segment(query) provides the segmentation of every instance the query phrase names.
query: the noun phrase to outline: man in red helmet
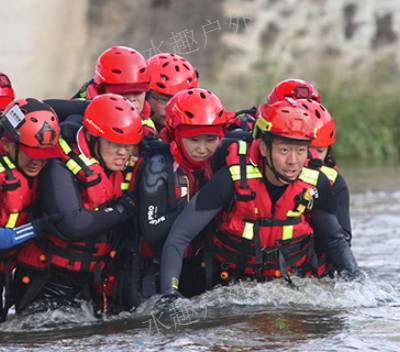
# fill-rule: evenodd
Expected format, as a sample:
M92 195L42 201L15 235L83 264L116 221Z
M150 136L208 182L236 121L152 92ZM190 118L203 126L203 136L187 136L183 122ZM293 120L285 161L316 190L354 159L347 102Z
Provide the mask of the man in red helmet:
M121 227L132 220L135 209L132 193L130 189L135 165L134 154L143 134L140 113L134 105L123 97L113 94L104 94L94 98L86 110L82 122L77 115L72 117L62 125L62 137L59 144L62 152L59 159L51 161L45 171L41 180L41 204L44 213L52 214L56 212L63 215L63 220L56 226L56 231L28 244L20 252L14 281L17 313L32 305L34 309L47 309L55 306L76 304L76 299L95 300L96 308L106 313L110 310L109 301L128 309L137 305L136 289L132 270L136 270L135 239L132 227ZM125 270L117 271L123 265Z
M10 80L6 74L0 72L0 112L5 109L5 108L9 103L15 99L15 95Z
M303 166L307 158L308 147L314 136L309 112L293 100L261 105L255 128L255 139L249 147L243 142L231 145L227 159L227 166L218 171L213 179L202 188L176 220L163 247L161 270L161 290L164 294L164 302L176 298L184 250L189 242L215 217L215 230L209 239L212 261L206 264L210 287L219 283L226 284L236 279L253 278L261 281L281 277L291 283L291 275L307 276L312 275L321 276L314 251L314 232L318 234L319 240L336 270L347 277L353 278L359 275L359 269L336 217L329 181L324 175L315 170L308 169Z
M151 108L151 117L159 132L165 125L165 109L166 105L173 95L186 89L198 88L198 71L184 58L178 55L170 53L162 53L152 56L147 62L148 68L151 76L150 89L147 94L147 100L150 104Z
M0 120L2 150L0 154L0 227L8 228L2 231L0 243L1 250L0 263L0 297L3 297L3 288L5 288L5 302L0 298L0 306L1 320L5 320L9 308L12 304L11 281L17 253L15 247L52 227L44 220L34 220L33 225L28 223L35 215L33 207L37 196L38 176L49 159L58 156L57 146L59 137L59 126L57 116L51 107L36 99L21 99L7 105Z

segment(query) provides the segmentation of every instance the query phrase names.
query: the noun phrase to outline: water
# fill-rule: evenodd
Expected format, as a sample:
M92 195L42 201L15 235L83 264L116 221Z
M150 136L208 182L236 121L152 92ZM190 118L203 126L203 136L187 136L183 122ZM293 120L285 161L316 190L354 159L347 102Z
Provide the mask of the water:
M108 351L276 351L400 351L400 262L397 252L400 246L400 187L396 182L397 169L357 169L345 174L352 189L353 248L361 267L368 275L364 282L345 282L340 279L331 280L296 279L297 291L278 281L261 284L243 283L227 288L219 288L191 300L179 300L175 310L168 316L152 312L152 307L156 298L144 303L135 314L124 313L116 317L99 320L95 318L88 307L78 310L48 312L37 316L19 317L11 316L10 320L0 326L0 351Z

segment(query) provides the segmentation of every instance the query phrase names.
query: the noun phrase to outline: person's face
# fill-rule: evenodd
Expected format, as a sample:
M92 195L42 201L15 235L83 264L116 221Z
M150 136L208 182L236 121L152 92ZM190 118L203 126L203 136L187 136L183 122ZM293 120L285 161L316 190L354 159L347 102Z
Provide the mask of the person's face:
M195 136L188 138L182 138L182 142L183 146L190 157L195 161L204 161L208 159L214 155L220 143L220 138L216 135L198 135L200 136Z
M269 166L271 164L271 156L272 158L272 164L278 173L292 181L296 180L300 173L307 158L308 148L308 144L305 142L289 142L285 140L275 138L272 140L271 149L272 147L271 154L267 146L264 142L260 142L260 151L262 156L267 158ZM272 183L276 185L283 185L288 183L283 180L277 179L270 168L268 167L266 171L266 178Z
M138 111L142 112L144 106L145 100L145 92L142 92L138 93L134 93L120 94L134 104Z
M2 139L4 149L14 162L22 171L26 175L29 177L34 177L38 175L47 163L47 159L32 159L19 149L18 156L17 156L15 143L9 141L5 139ZM15 159L18 158L18 160Z
M328 147L309 147L317 153L319 159L323 161L324 161L328 153Z
M111 171L119 171L123 170L130 156L134 153L135 147L134 145L117 144L109 141L103 138L99 138L99 147L98 151L101 157L104 162L107 169Z
M165 108L168 102L171 98L171 96L158 93L152 90L151 90L149 95L148 98L149 103L150 103L153 115L152 114L152 119L156 124L159 130L166 126L165 125Z

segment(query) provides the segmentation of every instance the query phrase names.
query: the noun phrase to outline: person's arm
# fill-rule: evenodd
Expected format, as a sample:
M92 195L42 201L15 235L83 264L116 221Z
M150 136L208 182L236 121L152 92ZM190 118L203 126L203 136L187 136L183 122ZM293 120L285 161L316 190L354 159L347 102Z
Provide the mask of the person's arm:
M346 240L351 244L352 235L350 213L350 195L349 190L344 178L339 173L337 178L332 189L333 195L336 201L336 211L338 220L344 231L346 236Z
M172 225L180 211L185 207L186 203L182 199L179 203L177 209L171 210L168 203L169 193L168 191L169 187L168 182L173 182L172 189L174 193L172 196L175 196L175 178L171 177L172 169L172 160L161 154L150 156L146 162L140 177L138 193L139 195L139 222L143 239L154 245L160 245L165 240Z
M228 168L223 168L215 175L213 179L202 188L193 198L188 205L176 219L169 233L163 248L161 262L161 276L160 281L162 294L170 291L178 289L178 279L180 275L184 253L188 245L214 218L233 198L234 192L234 186Z
M312 210L311 215L312 225L320 243L321 243L323 249L326 253L330 262L338 272L342 272L351 278L357 276L359 272L357 262L346 240L346 236L336 216L336 207L335 200L332 193L328 178L321 173L319 179L317 187L319 195Z
M41 203L44 211L50 215L59 213L63 216L63 220L56 224L57 233L62 239L74 241L81 240L101 233L108 230L127 219L131 216L129 207L121 200L111 208L101 209L97 211L85 209L83 207L78 185L77 181L73 175L65 166L62 161L54 159L49 162L41 175L40 186Z
M90 102L90 100L75 100L53 99L47 99L43 101L51 106L57 114L58 118L60 122L64 121L68 116L73 115L79 115L83 116L86 109Z

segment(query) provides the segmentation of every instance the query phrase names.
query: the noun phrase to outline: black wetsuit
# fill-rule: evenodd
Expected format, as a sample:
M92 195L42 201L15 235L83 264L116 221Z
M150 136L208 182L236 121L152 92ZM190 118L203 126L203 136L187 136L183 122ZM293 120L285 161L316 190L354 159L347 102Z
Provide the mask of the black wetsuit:
M105 209L91 210L83 208L82 198L79 191L80 186L76 178L61 160L51 159L41 174L39 189L39 202L44 213L49 214L63 214L63 220L56 224L56 236L66 241L84 241L88 243L95 243L100 236L106 236L109 243L112 243L114 247L121 246L126 237L130 236L133 227L126 228L126 222L131 219L132 215L124 205L118 200ZM20 279L24 276L29 276L34 280L46 280L35 299L41 300L47 300L46 305L37 309L47 309L49 300L53 300L51 306L63 305L74 300L78 295L82 298L89 299L93 293L88 286L93 284L93 274L81 273L74 273L65 269L60 269L52 266L50 272L30 270L23 267L18 267L15 277L15 287L17 300L16 305L18 311L28 305L19 301L24 297L26 290ZM72 144L76 133L81 123L81 118L75 116L62 125L63 137ZM44 279L45 275L50 275Z
M163 248L161 267L161 292L169 292L173 287L173 283L180 275L183 254L188 243L194 239L215 217L220 211L231 204L234 196L234 185L229 170L225 167L218 171L214 178L206 185L200 191L178 217L173 225ZM320 174L317 185L319 196L316 200L312 212L312 225L319 238L320 243L336 270L345 271L352 274L358 272L358 266L346 240L342 229L335 214L335 201L332 195L331 187L328 179L324 174ZM283 193L286 186L278 187L266 182L273 204Z

